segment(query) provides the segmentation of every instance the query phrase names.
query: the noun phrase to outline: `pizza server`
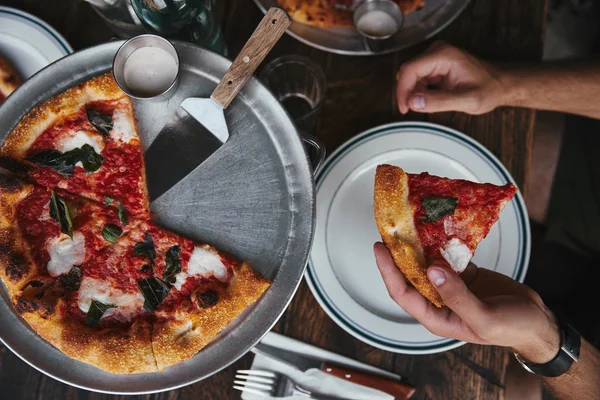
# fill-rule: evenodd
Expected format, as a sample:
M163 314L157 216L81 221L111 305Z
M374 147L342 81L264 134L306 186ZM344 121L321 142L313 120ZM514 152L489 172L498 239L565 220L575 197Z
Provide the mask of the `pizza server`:
M214 90L209 98L187 98L180 105L173 116L162 129L145 153L146 171L150 200L153 201L176 184L220 148L229 139L229 132L224 113L224 109L228 107L238 93L283 34L292 21L285 11L273 6L266 14ZM129 57L141 49L137 46L132 49L130 43L137 38L133 38L122 46L117 53L113 67L115 78L120 87L132 97L147 98L152 96L140 96L126 84L126 69ZM176 84L175 80L172 85L165 88L165 94ZM159 43L152 43L146 46L153 48ZM172 56L178 64L176 51ZM154 83L157 79L152 75Z

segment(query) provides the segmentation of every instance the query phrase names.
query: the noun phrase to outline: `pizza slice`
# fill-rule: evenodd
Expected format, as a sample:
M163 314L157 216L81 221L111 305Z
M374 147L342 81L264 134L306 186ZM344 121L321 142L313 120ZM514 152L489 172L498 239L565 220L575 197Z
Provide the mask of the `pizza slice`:
M147 218L149 214L149 203L146 185L142 146L137 132L133 108L130 100L118 87L110 73L92 79L70 89L40 105L25 116L6 139L0 151L4 168L9 169L44 187L59 188L101 202L108 198L113 199L114 205L123 207L132 217Z
M0 104L22 83L18 75L7 60L0 56Z
M437 177L427 173L415 174L407 174L401 168L390 165L378 165L375 177L374 202L375 219L381 236L395 263L412 285L435 305L439 307L443 306L442 299L426 276L426 268L434 262L442 263L450 267L457 273L462 272L468 265L480 241L485 238L504 207L513 197L518 189L510 183L503 186Z
M111 329L99 331L69 317L69 296L79 290L84 265L93 260L121 236L126 234L134 224L124 221L118 210L95 202L80 198L64 191L53 191L0 174L0 275L18 312L38 334L70 356L90 361L106 358L108 363L107 368L123 372L145 372L156 369L151 346L151 324L146 321L139 321L124 329ZM140 360L136 366L126 365L120 361L123 355Z
M72 304L72 308L79 318L83 318L89 304L94 301L115 306L99 320L99 326L109 326L134 320L145 319L153 321L152 345L158 371L192 357L264 293L271 283L258 274L245 262L240 263L206 244L199 244L163 229L150 222L141 223L125 237L84 268L80 289Z

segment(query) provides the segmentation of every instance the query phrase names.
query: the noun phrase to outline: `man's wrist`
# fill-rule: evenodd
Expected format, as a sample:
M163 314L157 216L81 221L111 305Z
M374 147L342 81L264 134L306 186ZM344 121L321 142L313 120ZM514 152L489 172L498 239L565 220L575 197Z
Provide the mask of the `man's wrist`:
M527 98L526 91L526 86L523 84L524 80L521 72L514 68L504 67L500 70L500 82L503 89L500 100L500 106L527 107L524 100Z
M549 362L557 355L560 350L561 344L561 330L557 318L550 310L545 311L547 322L534 334L529 342L523 345L513 348L516 352L529 361L536 364L543 364Z

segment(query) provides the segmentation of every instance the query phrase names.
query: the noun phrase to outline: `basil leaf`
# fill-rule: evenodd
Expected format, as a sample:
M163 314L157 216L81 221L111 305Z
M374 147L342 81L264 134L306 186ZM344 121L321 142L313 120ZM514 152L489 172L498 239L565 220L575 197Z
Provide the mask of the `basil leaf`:
M81 161L85 170L88 172L94 172L100 168L104 159L101 155L98 154L92 146L88 144L84 144L80 149L79 155L79 161Z
M145 256L149 259L151 268L154 272L154 263L156 255L154 243L150 234L146 232L144 236L144 241L137 243L134 247L134 253L139 256Z
M120 221L122 225L128 225L128 219L126 211L124 206L121 201L115 198L109 196L105 196L104 199L104 204L107 206L111 206L113 202L117 202L117 214Z
M62 175L69 176L73 174L75 166L78 162L82 162L84 169L88 172L93 172L99 169L104 159L101 155L98 154L92 146L88 144L84 144L81 148L76 148L63 153L57 150L44 150L37 153L30 157L24 158L28 161L43 167L48 167L53 169Z
M175 281L174 275L181 271L180 256L180 250L181 250L179 245L176 245L169 248L166 254L166 265L165 270L163 274L163 278L173 284Z
M145 278L137 281L138 286L145 300L143 306L147 311L152 312L161 304L168 294L171 287L169 284L155 277L151 277L149 278Z
M115 243L120 236L123 232L123 230L118 226L114 224L107 224L104 228L102 232L102 234L105 240L109 241L111 243Z
M121 201L117 200L118 204L117 212L119 220L120 220L121 224L126 225L128 224L128 220L125 208Z
M109 196L105 196L104 199L104 204L107 206L111 206L112 204L115 200L115 198Z
M101 318L108 309L113 308L117 308L117 306L112 304L104 304L96 300L92 300L87 314L85 320L86 325L90 326L94 326L98 324Z
M427 215L423 219L424 223L434 222L443 218L444 216L454 214L458 199L454 197L426 197L421 200L421 203L425 209Z
M28 161L43 167L48 167L53 169L62 175L69 176L74 172L75 164L76 163L72 163L67 159L63 157L63 153L57 150L43 150L31 156L24 159Z
M113 127L112 116L107 114L103 114L93 109L86 108L86 113L88 120L93 127L105 136L108 136Z
M53 191L51 192L50 207L50 216L59 223L61 228L61 232L66 234L73 238L73 227L71 215L67 205L63 199Z

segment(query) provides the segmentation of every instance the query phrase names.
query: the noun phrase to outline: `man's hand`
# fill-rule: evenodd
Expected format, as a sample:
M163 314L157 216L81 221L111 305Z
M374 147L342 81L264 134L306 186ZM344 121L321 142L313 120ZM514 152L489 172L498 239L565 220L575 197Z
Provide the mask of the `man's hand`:
M484 61L478 59L464 51L450 45L440 42L436 42L422 55L403 64L397 74L397 98L400 112L404 114L410 110L421 112L459 111L471 114L480 114L488 112L508 101L505 97L509 94L506 85L503 81L501 70Z
M447 307L437 308L406 282L405 278L395 265L386 247L381 243L376 243L374 247L376 261L389 293L393 300L434 334L474 343L510 347L530 361L537 363L546 363L557 354L560 347L560 337L558 325L554 315L545 305L538 294L526 286L496 272L478 268L473 263L459 276L453 271L445 266L433 265L427 270L427 276L437 289Z

